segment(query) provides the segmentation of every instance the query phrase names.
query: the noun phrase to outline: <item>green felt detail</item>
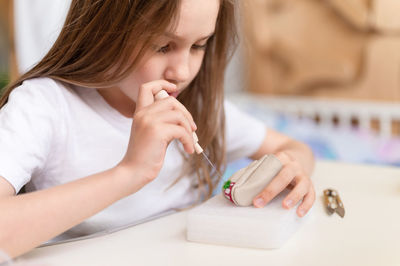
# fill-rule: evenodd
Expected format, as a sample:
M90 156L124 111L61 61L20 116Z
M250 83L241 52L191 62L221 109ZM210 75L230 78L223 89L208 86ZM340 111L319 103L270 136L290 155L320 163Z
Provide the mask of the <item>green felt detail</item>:
M226 189L230 187L231 181L229 180L225 182L223 188L224 189Z

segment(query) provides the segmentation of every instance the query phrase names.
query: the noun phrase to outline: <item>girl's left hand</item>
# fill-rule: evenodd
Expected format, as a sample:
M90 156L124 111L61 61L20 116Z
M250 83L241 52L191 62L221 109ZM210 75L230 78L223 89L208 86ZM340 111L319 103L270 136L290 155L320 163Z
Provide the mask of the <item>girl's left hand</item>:
M285 197L282 204L284 208L289 209L296 205L299 201L303 200L297 209L297 215L302 218L311 208L315 200L315 192L314 187L309 176L307 176L301 164L292 158L285 152L278 152L280 153L274 154L281 162L283 166L281 170L269 184L264 189L261 193L254 198L253 203L255 207L263 207L277 195L286 188L293 190Z

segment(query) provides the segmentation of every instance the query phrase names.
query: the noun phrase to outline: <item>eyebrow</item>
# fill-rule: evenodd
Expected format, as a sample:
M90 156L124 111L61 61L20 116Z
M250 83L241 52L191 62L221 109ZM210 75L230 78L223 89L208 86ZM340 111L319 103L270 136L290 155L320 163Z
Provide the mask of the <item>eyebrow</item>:
M169 38L181 40L183 40L183 38L172 33L168 32L164 33L164 35L165 36ZM210 33L209 35L202 37L196 41L201 41L209 38L214 35L215 32Z

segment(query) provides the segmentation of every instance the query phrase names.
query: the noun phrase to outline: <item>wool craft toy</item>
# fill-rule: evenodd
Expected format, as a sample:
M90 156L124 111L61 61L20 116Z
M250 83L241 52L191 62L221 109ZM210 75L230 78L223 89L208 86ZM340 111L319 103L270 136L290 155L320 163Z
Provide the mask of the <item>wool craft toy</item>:
M225 197L237 206L248 206L252 205L253 200L268 184L280 171L282 168L282 164L277 157L271 154L265 155L260 159L253 162L246 167L241 169L231 176L232 177L224 183L222 190Z

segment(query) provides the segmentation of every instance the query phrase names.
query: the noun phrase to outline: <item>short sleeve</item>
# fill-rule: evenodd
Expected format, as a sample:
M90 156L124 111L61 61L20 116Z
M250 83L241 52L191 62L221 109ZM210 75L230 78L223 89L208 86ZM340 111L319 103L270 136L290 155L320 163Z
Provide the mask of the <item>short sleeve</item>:
M227 160L230 162L244 157L248 157L254 154L260 147L266 135L266 125L262 122L238 109L238 108L228 101L225 101L224 105L225 109L226 127Z
M57 127L56 123L57 113L54 107L56 101L46 94L46 91L51 91L52 88L45 88L25 81L22 85L14 89L10 95L7 103L0 111L0 176L4 177L14 188L17 193L25 184L29 182L33 174L41 169L44 165L48 156L52 143L52 137Z

